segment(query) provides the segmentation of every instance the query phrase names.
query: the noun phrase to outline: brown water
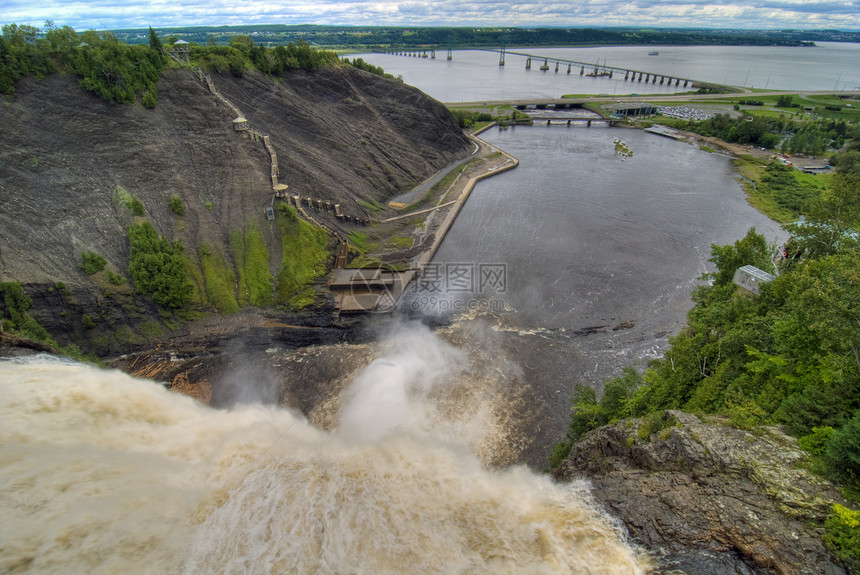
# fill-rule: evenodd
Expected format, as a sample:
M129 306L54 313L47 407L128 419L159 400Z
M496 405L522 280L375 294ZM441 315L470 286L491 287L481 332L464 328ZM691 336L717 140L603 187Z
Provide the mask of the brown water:
M290 410L251 405L227 411L207 408L148 381L136 380L122 373L44 358L0 362L0 572L51 573L595 573L642 573L645 569L611 520L595 508L584 484L557 485L521 466L504 471L489 471L472 450L490 430L455 417L437 400L455 385L461 354L424 329L402 337L344 391L338 430L324 433Z

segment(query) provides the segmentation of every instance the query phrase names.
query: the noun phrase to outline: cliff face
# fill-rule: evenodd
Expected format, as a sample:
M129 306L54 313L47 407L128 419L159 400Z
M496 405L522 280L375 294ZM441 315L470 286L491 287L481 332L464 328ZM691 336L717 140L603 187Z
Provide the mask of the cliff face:
M79 88L77 77L53 75L42 80L24 79L0 107L0 122L3 126L0 157L0 281L20 281L34 301L33 315L63 343L85 336L79 323L84 314L101 317L111 327L148 320L158 313L149 300L134 295L129 287L111 288L78 270L81 252L92 251L107 259L107 269L124 275L128 267L127 227L134 219L123 198L135 197L142 203L148 220L167 238L181 240L188 256L197 264L197 248L204 243L222 253L231 266L230 236L257 224L270 254L270 271L277 276L282 251L276 226L265 219L264 208L272 203L270 158L263 145L233 131L234 114L190 70L167 70L159 84L158 106L152 111L137 105L112 105ZM280 181L289 185L289 192L342 203L347 214L364 215L358 199L384 200L422 180L467 152L469 144L443 106L412 87L350 68L332 68L311 73L299 71L278 82L253 71L241 78L213 75L214 85L248 117L251 126L269 135L279 159ZM171 196L179 196L187 212L180 218L170 207Z
M845 569L823 545L820 528L833 502L845 503L834 488L803 469L804 455L794 439L771 427L757 435L729 427L722 422L706 423L691 414L674 411L666 412L672 426L652 435L647 442L638 437L639 420L624 421L588 432L574 447L557 475L560 480L586 476L593 483L593 495L626 524L632 539L654 555L661 567L660 572L721 575L725 573L805 575L846 573Z

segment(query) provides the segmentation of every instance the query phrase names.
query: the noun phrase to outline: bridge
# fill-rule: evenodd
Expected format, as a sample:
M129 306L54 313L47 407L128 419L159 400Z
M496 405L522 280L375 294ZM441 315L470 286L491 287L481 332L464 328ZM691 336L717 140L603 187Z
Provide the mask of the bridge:
M579 76L594 77L606 77L611 79L616 75L624 74L625 81L650 83L664 85L673 85L679 87L693 87L701 83L694 80L671 75L643 71L597 63L591 63L555 57L542 56L521 52L508 51L503 47L498 50L485 50L499 54L499 66L506 66L506 55L525 57L525 69L530 70L534 61L542 62L538 68L542 71L548 71L553 68L557 74L563 68L567 74L578 71ZM435 59L435 49L397 49L387 52L391 54L414 57ZM452 60L452 52L449 47L447 60Z
M558 124L565 124L569 126L576 125L585 125L589 127L593 124L600 124L612 126L616 125L620 123L624 123L625 120L613 118L602 118L598 117L590 118L570 118L562 116L536 115L529 115L529 117L534 124L543 123L547 125Z
M683 83L683 87L691 86L695 84L694 80L662 74L655 73L596 63L589 63L562 58L542 56L519 52L507 51L504 47L499 50L490 50L499 53L499 66L506 66L506 55L512 55L526 58L525 69L531 69L533 60L544 60L539 69L543 71L549 71L552 64L556 73L560 71L560 67L566 67L566 73L570 74L577 69L580 76L613 78L616 74L624 74L624 80L649 83L656 83L672 85L679 86Z

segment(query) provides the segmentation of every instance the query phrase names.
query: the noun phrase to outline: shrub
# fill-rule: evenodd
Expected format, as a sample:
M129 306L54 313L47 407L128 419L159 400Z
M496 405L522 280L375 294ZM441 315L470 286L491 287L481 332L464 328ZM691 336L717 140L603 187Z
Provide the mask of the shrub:
M126 281L124 277L120 274L112 272L108 269L107 274L109 282L113 285L122 285Z
M748 400L740 404L728 402L726 413L733 427L744 430L751 430L762 424L767 414L759 406L754 400Z
M3 327L24 337L49 344L56 347L57 343L52 339L47 331L33 318L29 314L27 310L32 306L32 299L24 293L22 285L18 282L2 282L0 286L0 293L4 298L5 313L7 317L3 322Z
M158 305L173 308L183 307L190 299L193 288L185 272L181 255L182 247L179 241L171 242L159 235L148 221L129 226L128 232L130 248L129 274L138 292L151 295L153 299Z
M145 107L149 109L154 109L157 104L158 95L156 86L153 84L144 94L142 102Z
M83 314L82 319L81 317L83 326L87 329L91 329L96 327L96 323L94 319L88 314Z
M556 444L550 457L548 463L548 469L557 469L561 467L563 461L570 453L572 446L572 442L568 441L564 441Z
M125 206L131 211L132 215L139 217L145 216L145 212L144 207L142 203L139 199L132 197L130 201Z
M676 424L676 420L665 411L656 411L643 418L637 430L637 435L641 441L648 441L652 435L661 431L666 430ZM661 434L660 438L664 440L668 438L668 434Z
M106 260L98 254L91 251L81 252L82 262L77 266L88 275L91 275L103 270L106 264Z
M825 527L827 531L824 537L825 544L840 558L853 564L855 570L860 569L860 511L855 511L838 504L834 504L832 512L825 521Z
M811 434L799 438L798 443L800 448L815 456L820 456L824 455L828 443L834 432L834 428L827 426L823 427L813 427Z
M840 428L833 433L827 444L824 455L825 461L833 477L855 488L860 487L860 411L856 411L852 418Z
M185 216L185 208L183 203L181 199L178 195L173 195L170 200L170 206L173 212L179 216Z

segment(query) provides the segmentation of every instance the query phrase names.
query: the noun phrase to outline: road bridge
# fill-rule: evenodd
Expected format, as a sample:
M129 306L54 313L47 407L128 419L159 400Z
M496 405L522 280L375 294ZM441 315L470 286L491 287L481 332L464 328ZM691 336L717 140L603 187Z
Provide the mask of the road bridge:
M581 76L614 78L614 76L624 74L624 80L634 82L656 83L670 85L687 87L702 84L691 79L670 75L631 69L627 68L597 63L588 63L569 59L536 55L522 52L513 52L502 48L498 50L488 50L500 54L499 66L506 66L506 55L512 55L526 58L525 69L531 69L533 60L541 62L540 70L549 71L552 67L556 73L563 69L567 74L576 72Z
M617 75L624 74L624 80L633 82L672 85L679 87L693 87L703 84L693 80L672 75L643 71L597 63L589 63L563 58L543 56L520 52L507 51L504 47L498 50L486 50L499 54L499 66L506 66L506 55L525 57L525 69L531 69L533 61L542 62L538 68L543 71L548 71L553 68L555 72L564 71L568 74L577 73L581 76L592 77L603 77L612 78ZM435 49L397 49L387 52L391 54L422 58L435 59ZM450 49L448 59L452 59Z
M531 115L529 117L533 123L544 123L547 125L557 124L576 125L585 125L590 127L593 124L600 124L613 126L620 123L625 123L625 120L612 118L602 118L598 117L590 118L570 118L562 116L553 116Z

